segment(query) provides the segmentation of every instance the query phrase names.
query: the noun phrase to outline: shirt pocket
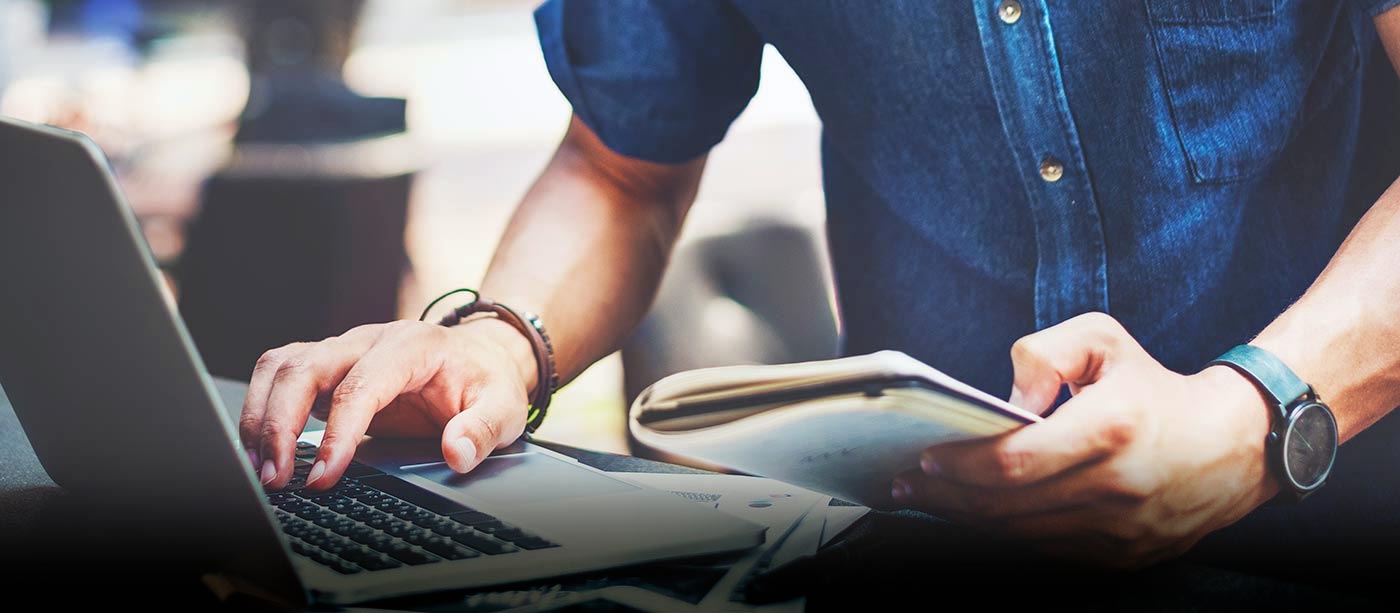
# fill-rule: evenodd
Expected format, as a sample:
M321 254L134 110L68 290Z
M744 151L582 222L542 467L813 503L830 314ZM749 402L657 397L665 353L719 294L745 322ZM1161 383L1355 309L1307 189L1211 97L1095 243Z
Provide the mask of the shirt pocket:
M1354 78L1360 61L1355 33L1343 3L1308 0L1147 0L1150 24L1173 123L1192 176L1195 182L1220 183L1246 179L1266 169L1305 124L1332 100L1339 89Z

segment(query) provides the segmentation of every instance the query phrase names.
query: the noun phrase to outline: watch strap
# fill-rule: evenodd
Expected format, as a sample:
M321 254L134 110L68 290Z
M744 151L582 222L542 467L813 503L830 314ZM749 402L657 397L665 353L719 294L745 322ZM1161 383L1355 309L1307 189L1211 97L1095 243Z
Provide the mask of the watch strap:
M1281 360L1271 353L1254 345L1242 344L1231 349L1212 361L1208 365L1225 365L1233 368L1254 382L1280 408L1286 409L1298 399L1313 395L1313 389L1299 377Z

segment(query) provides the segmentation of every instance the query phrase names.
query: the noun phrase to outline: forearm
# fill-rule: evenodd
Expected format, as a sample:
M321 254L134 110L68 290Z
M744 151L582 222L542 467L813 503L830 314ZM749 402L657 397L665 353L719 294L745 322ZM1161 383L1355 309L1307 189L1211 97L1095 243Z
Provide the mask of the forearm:
M542 317L552 338L561 380L568 381L596 360L615 350L645 314L652 300L688 207L693 200L704 160L676 166L657 165L624 158L606 149L584 125L575 120L558 152L519 205L499 245L482 286L483 294L513 307L536 312Z
M1343 441L1351 438L1400 404L1400 180L1389 188L1352 231L1321 275L1297 302L1260 333L1253 343L1274 353L1313 386L1334 411Z

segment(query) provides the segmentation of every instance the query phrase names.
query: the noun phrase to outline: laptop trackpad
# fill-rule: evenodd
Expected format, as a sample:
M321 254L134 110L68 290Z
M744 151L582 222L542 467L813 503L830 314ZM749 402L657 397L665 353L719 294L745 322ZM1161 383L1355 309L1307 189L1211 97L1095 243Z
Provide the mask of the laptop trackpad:
M581 468L569 462L533 452L489 457L469 473L459 475L444 463L438 463L401 467L403 471L458 489L465 495L498 503L513 503L520 504L582 496L593 496L638 490L636 486Z

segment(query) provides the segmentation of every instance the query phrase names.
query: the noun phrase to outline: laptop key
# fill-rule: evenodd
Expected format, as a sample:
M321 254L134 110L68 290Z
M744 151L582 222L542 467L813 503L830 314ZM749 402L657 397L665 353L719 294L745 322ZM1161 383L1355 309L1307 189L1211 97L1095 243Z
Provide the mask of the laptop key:
M452 536L453 540L472 549L488 555L498 555L518 551L516 547L510 544L498 541L480 533L472 532L464 532Z
M493 536L504 541L513 542L519 539L527 538L532 536L525 532L516 528L506 528L508 529L498 530L492 533Z
M436 515L426 517L422 517L412 520L414 524L426 530L434 530L435 527L444 522L455 523Z
M374 505L391 499L387 496L377 491L367 489L360 493L349 496L366 505Z
M381 555L376 557L360 561L359 565L365 569L373 571L390 569L402 566L400 562L388 556Z
M387 534L397 537L401 537L416 529L412 524L396 519L394 519L379 528Z
M373 504L374 507L386 513L395 514L410 511L415 507L396 499L386 497L384 500Z
M350 528L344 532L337 532L351 539L364 544L368 544L380 532L362 524L352 524Z
M514 545L526 550L538 550L559 547L559 545L542 538L536 537L530 537L523 539L514 541Z
M377 545L381 545L392 538L374 529L364 526L360 526L352 530L345 536L359 543L378 549Z
M401 542L397 542L387 547L385 553L398 560L406 564L413 565L420 565L438 561L438 559L417 550L407 543Z
M440 518L429 525L422 526L444 536L450 536L463 529L467 529L467 526L458 523L447 518Z
M367 506L360 504L354 504L344 511L345 515L359 521L364 521L378 512Z
M424 489L418 486L391 475L372 476L359 479L362 484L372 487L390 495L433 512L445 515L473 510L462 504Z
M408 531L399 538L414 545L422 546L438 536L429 530L419 528Z
M378 557L379 553L363 546L354 546L345 548L337 553L340 557L350 562L358 564L363 561Z
M364 519L360 520L367 525L376 529L383 529L383 527L398 520L392 516L381 512L375 511L375 513Z
M380 470L361 463L353 462L347 467L344 476L354 478L378 475L384 474Z
M451 519L462 524L470 525L474 525L487 522L496 521L495 517L479 511L469 511L450 515Z
M329 528L333 531L343 536L349 536L355 531L364 527L350 518L340 518Z
M424 549L447 560L458 560L478 557L482 554L473 550L457 545L453 540L443 537L435 537L425 544L421 545Z
M324 506L330 506L334 504L349 504L354 502L349 498L335 494L323 493L319 495L314 495L309 499L315 503Z
M499 520L494 520L492 521L484 522L473 525L473 528L484 532L491 533L513 529L512 527Z

